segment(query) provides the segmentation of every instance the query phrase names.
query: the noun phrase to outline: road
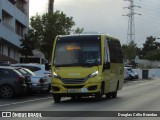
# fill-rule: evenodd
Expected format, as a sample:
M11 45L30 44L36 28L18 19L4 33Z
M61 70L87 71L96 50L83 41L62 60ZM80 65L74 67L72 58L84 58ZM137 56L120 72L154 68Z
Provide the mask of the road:
M86 99L86 98L76 101L72 101L71 99L67 98L62 99L62 103L55 104L50 94L46 95L40 95L24 97L17 97L12 99L6 100L0 99L0 111L71 111L70 114L74 114L73 110L74 111L125 111L160 111L160 78L153 78L155 79L146 80L142 80L127 82L124 86L122 90L118 92L118 97L115 99L108 99L106 100L105 98L101 101L98 102L91 98ZM68 118L62 117L56 117L58 118L54 118L54 119L63 120L71 120L73 119L80 120L83 118L81 117L66 117ZM107 119L112 120L123 120L127 119L129 120L136 119L132 117L128 118L120 117L113 118L107 117ZM144 117L138 118L136 117L137 120L141 119L150 120L154 119L155 120L159 120L160 118L155 118ZM99 119L99 120L103 119L107 120L103 117L98 118L96 117L90 117L93 115L89 115L91 116L82 119L88 119L86 120L95 119ZM86 113L84 112L80 112L78 113L74 113L78 115L76 116L82 116L80 115ZM53 119L52 117L47 119ZM62 114L65 116L67 115ZM37 120L40 119L39 117ZM45 118L40 118L43 119Z

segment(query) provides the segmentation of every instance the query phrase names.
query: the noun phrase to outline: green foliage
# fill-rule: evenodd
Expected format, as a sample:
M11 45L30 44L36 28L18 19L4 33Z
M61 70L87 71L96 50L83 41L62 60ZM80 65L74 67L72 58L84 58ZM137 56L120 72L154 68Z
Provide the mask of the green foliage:
M83 32L84 30L85 29L81 28L78 27L74 32L74 34L79 34Z
M21 44L20 47L20 52L23 56L24 55L26 60L25 60L27 63L27 56L31 56L34 54L32 53L33 47L33 41L30 40L28 34L27 36L25 33L24 38L20 39Z
M133 42L132 42L127 45L124 44L123 46L122 44L122 48L125 60L126 59L132 60L136 57L134 56L139 56L139 58L141 58L151 60L160 60L160 43L158 42L156 42L156 38L152 37L154 36L150 36L146 38L146 42L143 44L143 48L142 49L138 48L136 44Z
M124 59L129 59L130 60L134 59L137 54L138 49L136 45L138 45L133 42L135 41L131 41L127 46L126 44L122 45L122 49L124 57Z
M145 59L154 60L160 60L159 56L160 54L160 49L159 51L160 45L160 43L158 42L156 42L156 38L155 38L152 36L148 37L147 37L146 41L143 45L142 52L142 54Z
M145 58L153 61L156 60L160 60L160 50L152 50L154 51L149 51L146 56Z
M37 33L34 29L30 28L29 29L28 34L29 38L32 43L34 49L40 50L40 42L38 32Z
M30 22L31 28L31 32L33 36L30 38L34 41L36 41L36 43L35 48L40 49L45 55L48 60L52 57L51 56L54 40L57 35L65 35L70 34L72 26L76 25L75 24L72 17L67 17L63 12L57 11L53 13L47 13L42 15L42 16L37 14L29 19L32 21ZM83 29L77 28L76 32L80 32L84 30L81 30Z

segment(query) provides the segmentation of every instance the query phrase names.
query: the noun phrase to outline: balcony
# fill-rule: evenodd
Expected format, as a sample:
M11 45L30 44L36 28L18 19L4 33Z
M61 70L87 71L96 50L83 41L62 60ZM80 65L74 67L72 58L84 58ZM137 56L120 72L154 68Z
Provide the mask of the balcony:
M22 38L18 35L14 33L16 32L13 32L7 28L5 26L1 25L1 29L0 36L9 42L13 44L18 47L20 46L20 41L18 41Z
M11 31L14 32L14 27L10 25L4 21L2 21L2 25Z
M16 7L20 10L25 14L27 15L27 9L26 11L27 4L27 0L17 0L16 5Z
M14 32L14 29L13 24L14 26L13 21L13 17L8 13L4 10L2 10L2 25L4 26L13 32Z

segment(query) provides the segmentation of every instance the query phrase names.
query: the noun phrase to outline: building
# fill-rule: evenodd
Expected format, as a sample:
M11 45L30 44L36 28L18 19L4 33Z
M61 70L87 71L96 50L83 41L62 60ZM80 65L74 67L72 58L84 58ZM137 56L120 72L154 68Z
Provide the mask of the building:
M20 44L20 39L27 33L29 24L29 0L0 0L0 61L4 61L6 60L12 62L10 63L14 63L19 62L19 49L21 42Z
M27 56L27 61L25 57L26 56L21 56L20 59L20 63L36 63L43 64L48 63L48 60L45 59L45 56L41 51L37 50L32 50L33 54L33 56Z

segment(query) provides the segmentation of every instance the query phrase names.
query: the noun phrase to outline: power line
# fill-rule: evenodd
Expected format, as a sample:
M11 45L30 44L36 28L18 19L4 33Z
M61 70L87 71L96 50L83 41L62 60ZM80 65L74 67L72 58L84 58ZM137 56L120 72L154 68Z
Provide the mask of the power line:
M125 16L129 17L128 24L127 39L127 43L130 43L131 41L135 42L135 31L134 16L135 14L139 15L142 15L138 13L135 13L134 10L135 7L142 8L139 6L134 5L134 0L123 0L125 1L129 1L130 3L131 4L127 7L123 7L129 9L129 13L126 15L122 15Z

